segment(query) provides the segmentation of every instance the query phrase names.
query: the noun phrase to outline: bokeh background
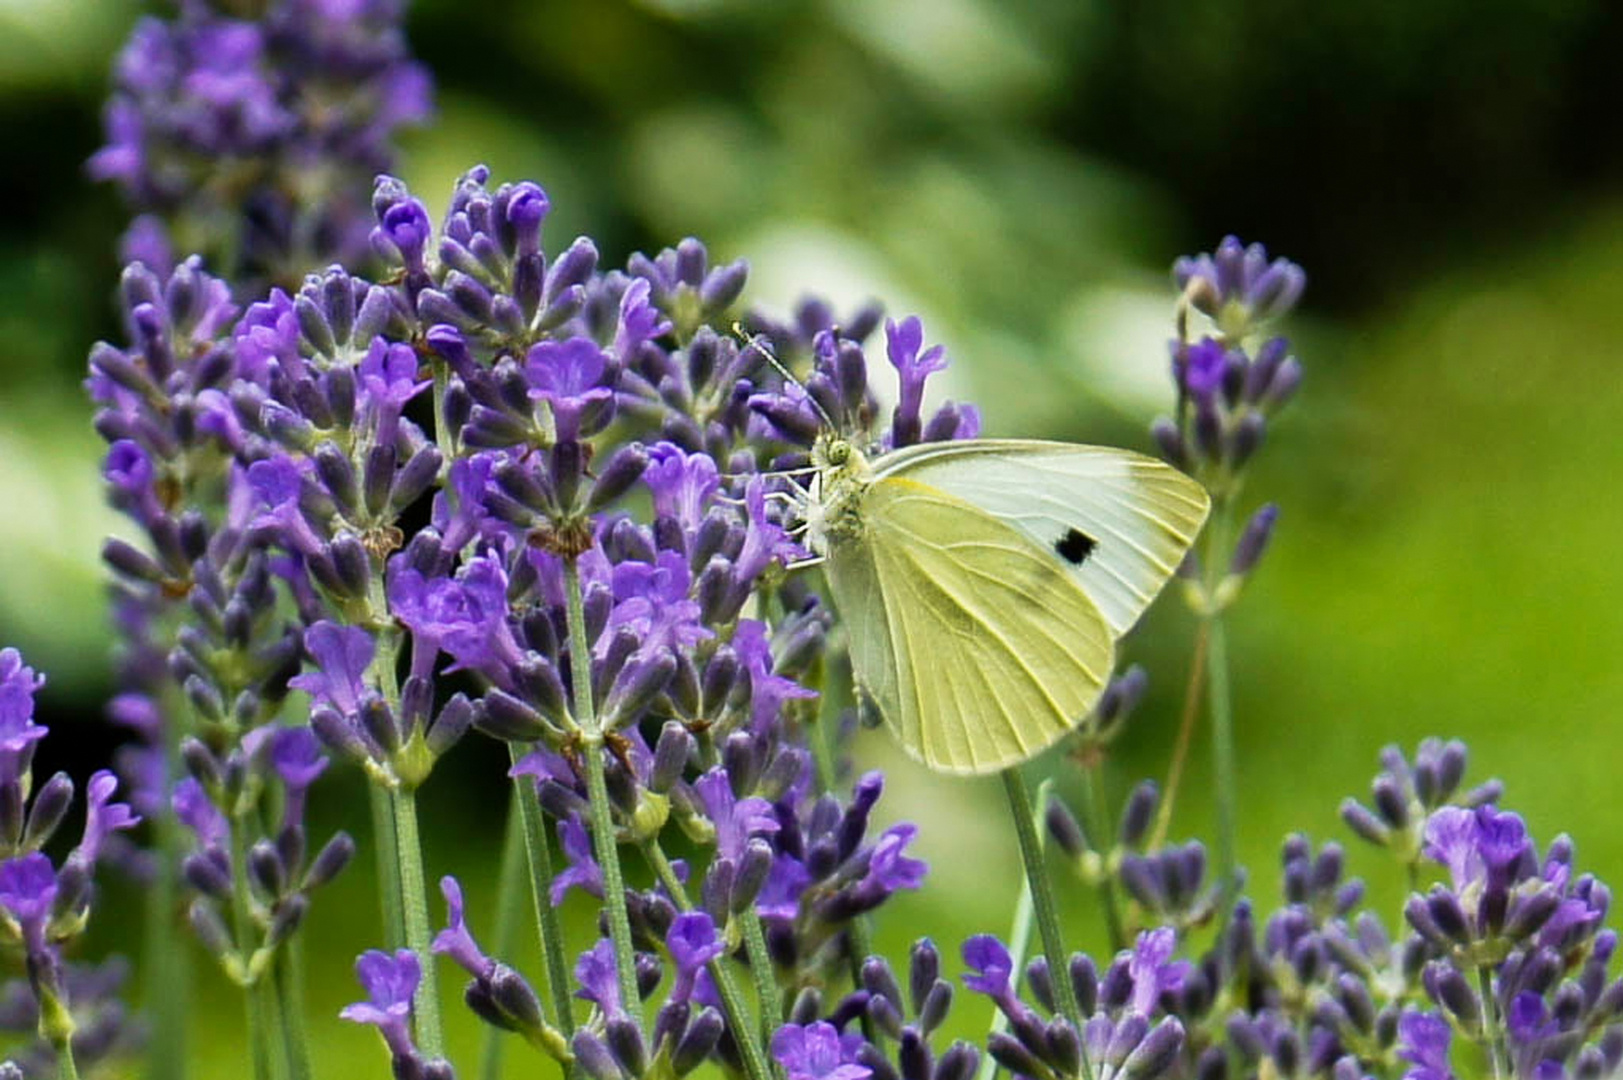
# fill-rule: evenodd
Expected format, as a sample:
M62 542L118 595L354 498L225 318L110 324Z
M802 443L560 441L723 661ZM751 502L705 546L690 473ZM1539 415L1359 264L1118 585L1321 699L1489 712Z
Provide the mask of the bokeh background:
M751 301L780 310L809 290L845 306L878 295L894 314L917 312L954 358L951 393L983 404L989 431L1147 446L1146 423L1169 403L1165 345L1172 309L1169 262L1236 232L1306 266L1311 285L1289 329L1308 374L1298 401L1271 431L1246 497L1283 505L1275 547L1231 620L1242 791L1242 848L1256 896L1276 895L1278 841L1291 829L1342 839L1337 802L1367 789L1379 747L1437 733L1470 741L1474 776L1500 775L1541 841L1571 832L1583 867L1623 882L1618 780L1623 741L1623 112L1623 8L1610 0L1235 1L1201 6L1169 0L577 0L416 0L409 34L439 82L437 122L407 138L402 175L437 208L464 167L484 160L500 179L537 178L552 194L551 246L589 232L611 262L697 234L718 257L752 259ZM112 57L141 7L130 0L0 0L0 637L50 674L46 718L73 730L42 764L87 772L115 742L99 718L110 671L97 543L116 523L98 502L96 442L79 386L89 343L112 336L113 243L126 218L115 194L84 179ZM890 907L880 939L896 948L924 931L951 947L968 932L1005 930L1019 878L997 788L941 783L900 763L876 737L860 753L893 770L885 811L922 820L936 878L923 895ZM347 958L376 939L363 859L310 924L317 1061L383 1069L370 1035L328 1020L351 995ZM424 793L431 871L492 883L504 802L487 782L497 759L471 739ZM1138 778L1163 774L1188 657L1191 623L1169 599L1127 649L1150 669L1153 691L1108 767L1113 802ZM199 1076L234 1075L238 1014L223 985L207 973ZM1207 836L1211 800L1201 739L1173 835ZM354 777L317 789L317 812L365 834ZM1353 865L1395 909L1399 889L1379 858L1351 841ZM1097 944L1097 914L1079 888L1068 894L1072 938ZM136 921L136 894L114 888L104 940ZM480 1033L462 1016L452 1045L467 1053Z

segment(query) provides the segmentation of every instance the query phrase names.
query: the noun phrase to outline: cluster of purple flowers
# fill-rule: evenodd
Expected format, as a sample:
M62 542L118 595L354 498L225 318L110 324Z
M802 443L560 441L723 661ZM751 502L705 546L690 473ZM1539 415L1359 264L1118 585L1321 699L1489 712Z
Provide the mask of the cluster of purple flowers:
M13 648L0 648L0 948L19 959L24 975L0 984L0 1029L22 1038L7 1064L17 1075L71 1075L61 1069L94 1064L129 1048L133 1031L118 995L128 969L117 956L95 963L70 962L64 955L84 934L96 896L95 879L98 868L110 860L117 835L142 821L128 805L113 801L119 782L111 771L97 771L85 785L85 822L79 842L58 859L45 852L72 809L76 787L66 773L56 773L36 789L31 775L35 751L49 730L34 721L35 695L45 683Z
M1349 800L1342 815L1355 834L1389 851L1412 891L1395 930L1370 911L1338 845L1285 841L1283 904L1260 915L1225 849L1212 875L1203 844L1164 837L1177 779L1133 787L1111 829L1099 791L1100 763L1145 691L1138 667L1115 678L1070 745L1090 788L1081 820L1057 797L1038 809L1062 861L1098 893L1115 955L1108 965L1060 949L1051 906L1037 905L1045 955L1022 963L1028 942L978 935L962 945L963 986L996 1006L985 1042L944 1039L957 984L927 937L896 967L870 949L868 919L894 895L925 885L914 825L876 823L885 778L849 766L850 721L823 694L845 680L832 613L797 563L795 474L826 424L873 449L976 436L981 418L968 404L925 405L927 380L947 362L917 321L805 302L786 320L735 310L747 279L743 261L715 265L697 240L605 270L590 239L546 251L547 193L470 169L437 224L422 203L384 171L395 129L426 114L427 78L405 55L398 0L266 0L251 20L187 0L173 22L142 21L121 59L96 175L120 183L138 211L120 291L127 341L93 348L89 376L109 495L137 536L108 541L123 688L110 711L134 736L118 760L132 806L113 802L114 774L91 777L84 839L60 860L42 851L69 808L74 786L62 775L32 790L34 673L0 650L0 925L25 974L0 994L0 1027L37 1037L0 1075L72 1074L127 1042L117 964L81 968L62 958L90 913L93 871L144 816L155 824L154 902L162 914L183 882L191 929L244 995L255 1075L304 1078L293 955L314 894L350 862L358 845L342 832L316 848L305 825L311 787L327 772L362 777L372 801L382 926L354 968L365 996L340 1015L375 1029L400 1080L450 1080L433 969L441 956L467 974L463 1002L484 1023L590 1080L682 1077L709 1065L754 1080L964 1080L997 1067L1025 1080L1377 1076L1445 1080L1474 1052L1500 1077L1601 1077L1623 1068L1623 980L1609 980L1608 889L1576 869L1565 837L1540 854L1494 783L1462 793L1464 747L1427 741L1412 760L1388 750L1368 806ZM1179 260L1174 414L1153 428L1163 453L1212 491L1215 526L1183 575L1220 667L1219 623L1269 542L1278 509L1265 504L1235 530L1239 478L1302 374L1272 325L1302 293L1301 268L1229 237L1212 254ZM440 879L445 918L435 929L413 795L470 731L508 744L514 813L545 962L535 980L479 943L462 882ZM598 910L594 939L569 948L557 912L572 903ZM871 349L880 329L896 392L876 392Z
M1177 259L1173 276L1181 291L1175 339L1171 343L1172 373L1177 395L1173 417L1157 419L1151 430L1166 459L1202 481L1213 497L1215 522L1225 519L1246 465L1264 442L1269 418L1291 400L1301 382L1302 368L1283 336L1267 336L1272 324L1295 305L1307 281L1301 268L1282 258L1270 260L1262 244L1245 245L1231 235L1213 253ZM1230 548L1222 552L1206 551L1207 560L1225 559L1226 574L1209 583L1201 603L1217 611L1229 605L1266 548L1278 516L1278 507L1270 502L1255 510ZM1189 576L1197 576L1198 560L1192 560Z
M424 121L430 109L430 79L411 59L400 25L404 0L269 0L251 5L231 5L209 0L182 0L174 20L145 17L137 24L115 66L115 88L104 117L107 143L88 163L92 177L116 183L138 216L123 240L123 256L167 275L176 251L204 253L212 264L237 277L297 281L306 269L328 258L364 259L370 220L363 196L370 177L393 166L392 137L401 126Z
M913 827L868 828L883 780L865 776L845 801L808 673L822 669L830 612L783 564L804 555L787 530L776 471L803 463L817 403L890 445L973 432L974 412L949 405L925 418L922 382L943 363L914 320L887 326L887 356L901 375L902 397L882 432L858 331L876 327L870 314L843 328L815 305L745 343L713 328L744 286L743 264L712 267L697 241L606 273L584 238L550 261L539 242L548 199L533 183L489 188L479 168L459 182L441 228L396 180L378 182L372 247L392 264L377 283L336 266L239 308L224 285L188 259L163 279L140 263L124 275L128 346L97 345L90 362L112 500L141 528L147 542L109 541L130 685L114 711L142 736L124 761L146 807L171 807L197 840L183 867L194 893L193 926L234 977L252 986L306 912L309 893L344 865L352 845L340 835L306 865L302 807L327 752L354 763L391 798L409 794L471 727L514 745L514 777L557 828L569 864L547 884L552 905L576 885L627 912L608 921L622 1002L679 920L702 912L729 942L749 937L759 996L774 978L796 987L860 964L861 919L897 890L918 888L926 868L906 853ZM567 1002L552 986L550 1020L517 976L457 947L483 1014L562 1058L583 1052ZM616 898L618 846L645 847L653 860L668 821L712 854L688 888L676 875L645 894ZM389 1017L409 973L399 956L370 957L361 970L376 1007L353 1017ZM691 969L667 1006L724 1006ZM440 1067L413 1048L392 1027L385 1030L399 1069ZM251 891L250 920L232 930L223 914L240 891ZM256 837L273 796L284 807L282 824ZM655 1031L673 1050L697 1019ZM308 723L285 707L291 690L309 695ZM764 361L810 367L802 386ZM749 1053L731 1029L714 1052Z

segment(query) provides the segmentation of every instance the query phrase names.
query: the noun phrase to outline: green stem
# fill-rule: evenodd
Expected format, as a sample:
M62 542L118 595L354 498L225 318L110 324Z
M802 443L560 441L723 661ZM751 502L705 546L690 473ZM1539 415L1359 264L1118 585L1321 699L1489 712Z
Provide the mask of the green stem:
M71 1044L71 1039L66 1039L53 1047L57 1058L57 1080L79 1080L79 1074Z
M285 1076L285 1063L273 1045L262 979L251 970L251 960L256 948L256 932L251 909L250 887L247 875L247 828L250 815L244 811L232 814L230 836L233 877L233 912L234 934L243 980L242 986L250 1066L254 1080L265 1080Z
M191 957L185 938L176 932L177 888L184 845L183 833L171 807L164 805L155 820L159 867L147 900L145 926L146 1006L152 1016L152 1032L148 1049L148 1075L156 1080L185 1080L187 1068L186 1042L191 981ZM172 780L180 774L178 721L183 707L177 694L165 694L165 769L162 790L167 791Z
M1080 1010L1069 975L1069 969L1051 886L1043 861L1043 851L1032 816L1032 801L1026 784L1018 768L1008 768L1001 773L1024 865L1026 879L1031 891L1034 912L1054 994L1061 1016L1073 1025L1080 1039L1084 1031ZM1084 1044L1081 1045L1083 1080L1093 1080L1094 1072Z
M1022 877L1021 887L1009 933L1008 945L1011 958L1011 971L1023 972L1033 924L1033 896L1029 879ZM1045 805L1052 783L1045 779L1040 785L1032 807L1033 819L1039 849L1045 848L1045 832L1035 824ZM999 1068L997 1061L989 1054L983 1054L976 1080L992 1080ZM1009 1019L1002 1009L994 1007L991 1028L994 1035L1008 1030Z
M398 788L389 792L397 842L396 855L401 881L401 898L404 914L406 946L417 954L422 973L422 980L416 997L414 1010L417 1042L424 1055L431 1060L444 1057L444 1040L434 954L431 950L431 928L427 896L427 883L422 854L414 791Z
M722 1002L723 1015L743 1058L744 1070L749 1080L774 1080L765 1057L764 1046L748 1035L751 1030L750 1019L743 997L723 954L711 960L708 969ZM641 850L646 860L681 912L693 911L692 901L656 839L642 841Z
M515 783L504 829L504 840L499 872L495 925L491 944L492 954L498 957L513 955L515 931L523 888L522 866L525 857L519 786ZM478 1075L483 1080L500 1080L506 1039L504 1030L489 1024L483 1026L483 1032ZM548 1005L543 1001L542 1007L544 1016Z
M1491 968L1485 964L1477 968L1479 991L1482 1001L1485 1049L1495 1080L1503 1080L1508 1056L1505 1051L1498 1007L1493 993Z
M402 887L399 865L395 856L398 845L392 808L387 788L377 783L369 783L369 800L372 817L373 841L376 856L377 882L385 943L391 951L405 946L404 910L401 903Z
M1208 646L1209 624L1203 617L1199 622L1192 652L1180 722L1153 829L1144 850L1159 851L1167 836L1197 718L1199 714L1201 687L1205 678L1205 660Z
M1092 851L1100 857L1101 875L1097 888L1100 898L1111 950L1114 954L1124 948L1126 941L1114 887L1114 878L1105 864L1109 849L1105 839L1108 829L1099 765L1088 765L1080 770L1083 793L1084 812L1088 819L1087 832ZM1039 806L1036 811L1039 815L1043 809Z
M304 982L303 947L300 938L294 936L282 944L278 951L274 971L278 1010L286 1052L290 1080L310 1080L312 1073L308 1036L305 1023L303 994Z
M393 809L387 788L379 783L368 784L377 870L377 880L385 943L391 951L400 948L406 943L401 871L398 857L399 843ZM397 636L387 622L387 603L382 591L383 567L374 565L371 604L373 620L383 624L376 636L376 652L368 673L377 684L384 698L398 714L399 696L397 663L399 646Z
M1237 884L1237 789L1232 709L1224 628L1220 617L1214 616L1210 622L1208 647L1210 658L1208 667L1217 827L1217 878L1224 895L1222 909L1225 914L1231 909Z
M633 945L625 896L625 888L606 783L603 758L604 734L596 717L591 680L591 661L586 634L584 604L576 560L567 557L563 562L567 593L567 620L570 643L575 721L582 731L591 830L596 856L604 875L604 897L623 1007L642 1029L642 1013L635 974Z
M601 733L587 733L584 750L590 816L595 852L604 876L605 907L615 954L617 975L623 1005L629 1015L636 1019L640 1028L641 1008L635 973L633 945L628 912L625 900L625 887L606 785Z
M1221 611L1215 607L1204 614L1207 651L1208 700L1212 723L1212 743L1216 822L1216 863L1217 879L1223 892L1219 925L1224 925L1235 898L1237 880L1237 785L1232 703L1225 631ZM1208 532L1206 551L1207 603L1217 604L1217 593L1229 554L1229 539L1232 521L1232 501L1226 497L1220 499Z
M783 1020L783 999L776 982L773 962L767 946L759 916L752 903L746 910L733 917L741 924L743 937L757 996L762 1046L769 1046L774 1033Z
M571 999L571 983L565 953L565 940L556 912L551 903L550 892L554 874L543 815L527 779L515 778L515 796L521 823L524 848L529 867L531 892L537 928L544 957L550 998L554 1004L556 1015L553 1019L566 1038L572 1038L575 1028ZM516 764L522 755L518 747L509 743L510 758Z

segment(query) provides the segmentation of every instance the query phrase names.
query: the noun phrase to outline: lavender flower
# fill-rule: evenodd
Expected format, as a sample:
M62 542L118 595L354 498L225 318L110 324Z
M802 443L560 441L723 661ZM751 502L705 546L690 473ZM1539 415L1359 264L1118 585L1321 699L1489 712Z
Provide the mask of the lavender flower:
M1265 248L1261 244L1244 245L1234 236L1225 237L1214 253L1179 258L1174 265L1174 279L1192 306L1217 321L1228 337L1241 337L1254 324L1268 321L1289 311L1297 302L1307 281L1302 268L1280 257L1270 261Z
M1437 1015L1416 1010L1405 1011L1399 1022L1399 1056L1413 1066L1404 1073L1404 1080L1452 1080L1453 1075L1448 1061L1451 1032L1446 1022Z
M527 980L512 968L486 955L475 940L467 925L461 886L453 877L441 878L440 887L448 908L448 926L435 937L431 947L435 953L446 955L473 977L464 992L464 999L472 1010L488 1023L502 1029L519 1033L539 1049L561 1061L567 1061L569 1052L565 1037L544 1020L539 999Z
M774 1058L784 1069L790 1080L866 1080L873 1075L873 1070L854 1061L855 1051L862 1044L859 1036L842 1036L832 1025L820 1021L807 1025L786 1025L778 1029L772 1038L771 1051Z
M393 0L338 5L318 0L275 0L257 20L233 19L205 4L184 4L173 22L150 18L138 22L114 69L115 91L104 118L108 143L88 162L92 177L117 183L139 216L124 239L125 253L161 275L169 270L169 253L175 244L235 259L234 273L287 280L328 258L354 261L365 256L369 223L365 194L370 177L392 164L391 138L401 126L422 121L429 111L429 77L409 59L399 24L404 6ZM222 232L221 222L240 222L230 234Z
M666 941L675 969L675 980L669 999L674 1002L684 1002L692 998L697 981L705 966L725 952L725 945L717 938L715 924L707 913L691 912L678 916L672 923Z
M122 968L116 959L101 967L67 964L63 953L84 934L95 897L95 876L116 834L137 826L142 819L123 803L113 801L119 782L110 771L97 771L87 784L85 825L79 843L56 862L41 849L51 842L71 806L75 785L61 772L35 789L30 768L34 750L49 731L34 721L34 696L44 683L13 648L2 648L0 658L0 804L0 936L21 959L26 978L7 985L5 999L0 1000L0 1028L23 1032L39 1041L23 1048L19 1057L36 1071L75 1068L75 1062L89 1065L126 1046L130 1033L122 1006L116 999Z
M409 950L399 950L392 955L378 950L369 950L358 958L355 966L356 976L367 996L366 1000L346 1006L338 1013L342 1019L375 1027L389 1051L395 1076L419 1080L452 1080L454 1072L444 1060L425 1061L415 1044L411 1030L413 1003L423 976L416 955Z

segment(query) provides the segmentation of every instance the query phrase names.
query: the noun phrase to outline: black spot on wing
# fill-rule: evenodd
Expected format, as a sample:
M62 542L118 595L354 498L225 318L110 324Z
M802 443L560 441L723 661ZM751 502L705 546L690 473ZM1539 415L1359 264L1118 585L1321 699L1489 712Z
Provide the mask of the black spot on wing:
M1054 544L1055 551L1063 558L1074 565L1081 565L1097 547L1097 540L1076 528L1072 528Z

